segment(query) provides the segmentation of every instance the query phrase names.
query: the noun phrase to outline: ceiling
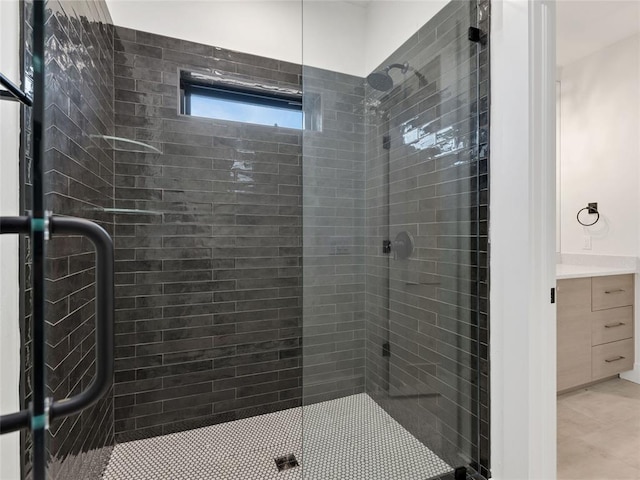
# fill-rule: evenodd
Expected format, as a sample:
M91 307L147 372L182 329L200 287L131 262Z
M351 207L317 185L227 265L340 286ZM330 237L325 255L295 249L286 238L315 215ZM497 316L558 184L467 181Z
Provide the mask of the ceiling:
M557 65L564 66L626 38L640 31L640 0L557 0Z

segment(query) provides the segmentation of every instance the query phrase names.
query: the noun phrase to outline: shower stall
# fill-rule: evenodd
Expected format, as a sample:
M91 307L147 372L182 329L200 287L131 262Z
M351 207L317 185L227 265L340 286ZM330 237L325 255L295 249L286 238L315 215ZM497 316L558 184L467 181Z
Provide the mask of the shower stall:
M23 0L23 89L36 100L44 96L42 159L35 151L32 107L22 106L21 205L28 216L42 189L45 210L56 218L79 217L101 226L114 241L114 293L113 380L102 397L79 414L29 424L19 437L23 479L94 479L448 479L490 477L488 328L489 0L455 0L448 2L263 2L300 11L301 63L119 25L110 16L118 2L48 0L43 19L33 15L43 1ZM44 368L45 396L57 401L85 391L101 361L94 335L103 315L94 247L85 237L52 231L44 253L44 345L34 330L39 294L34 234L21 236L21 404L24 409L38 407L37 372ZM338 54L317 35L319 25L338 13L360 19L380 39L392 25L367 23L375 14L411 18L415 29L396 35L376 66L334 69L317 60ZM38 82L38 32L44 35L44 91ZM157 2L157 16L177 2ZM336 22L334 35L350 28ZM44 365L39 365L37 352L44 348Z

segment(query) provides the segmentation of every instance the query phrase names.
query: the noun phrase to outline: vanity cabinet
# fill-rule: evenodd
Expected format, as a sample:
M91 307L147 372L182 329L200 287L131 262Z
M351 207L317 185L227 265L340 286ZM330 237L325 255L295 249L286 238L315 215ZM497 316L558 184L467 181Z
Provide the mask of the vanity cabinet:
M557 280L557 390L562 391L609 377L633 368L634 356L634 275L615 275L607 276Z

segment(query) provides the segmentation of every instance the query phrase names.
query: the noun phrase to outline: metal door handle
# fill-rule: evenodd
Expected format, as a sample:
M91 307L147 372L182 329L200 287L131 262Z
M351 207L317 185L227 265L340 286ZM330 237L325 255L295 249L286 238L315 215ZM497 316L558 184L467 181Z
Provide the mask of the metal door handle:
M29 427L30 417L30 413L28 409L23 409L21 411L0 416L0 434L8 433ZM29 234L31 223L30 217L23 216L21 217L0 217L0 234Z
M606 363L610 363L624 359L626 358L623 356L618 356L617 358L609 359L605 359L605 361Z
M626 290L622 289L616 289L612 290L608 290L604 292L605 294L620 293L624 292Z
M32 107L32 99L16 85L12 82L4 75L0 72L0 84L8 90L0 90L0 99L11 100L18 101L27 106Z
M619 322L615 324L608 324L603 327L607 328L613 328L623 326L626 324L623 322Z
M50 222L51 234L61 233L85 235L93 243L96 251L96 373L87 389L73 397L53 402L50 409L50 415L51 419L75 414L97 402L109 389L113 383L114 361L114 249L112 239L104 229L95 223L88 220L70 217L51 217Z
M88 220L70 217L50 217L49 222L50 234L76 234L85 236L94 244L96 255L96 372L88 388L82 392L70 398L52 402L49 408L49 417L47 421L77 413L95 403L106 393L113 383L114 359L114 251L112 239L104 229L95 223ZM0 417L0 433L6 433L29 427L32 419L28 408L18 412ZM0 222L0 233L29 233L31 226L31 217L1 217Z

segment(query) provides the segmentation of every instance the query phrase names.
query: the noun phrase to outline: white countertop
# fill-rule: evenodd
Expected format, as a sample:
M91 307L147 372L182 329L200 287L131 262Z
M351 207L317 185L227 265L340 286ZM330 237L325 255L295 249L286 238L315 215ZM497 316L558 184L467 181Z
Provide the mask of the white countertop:
M629 274L636 273L636 269L631 267L623 267L625 266L612 267L584 265L562 264L556 264L556 279L565 279L591 277L602 276Z

